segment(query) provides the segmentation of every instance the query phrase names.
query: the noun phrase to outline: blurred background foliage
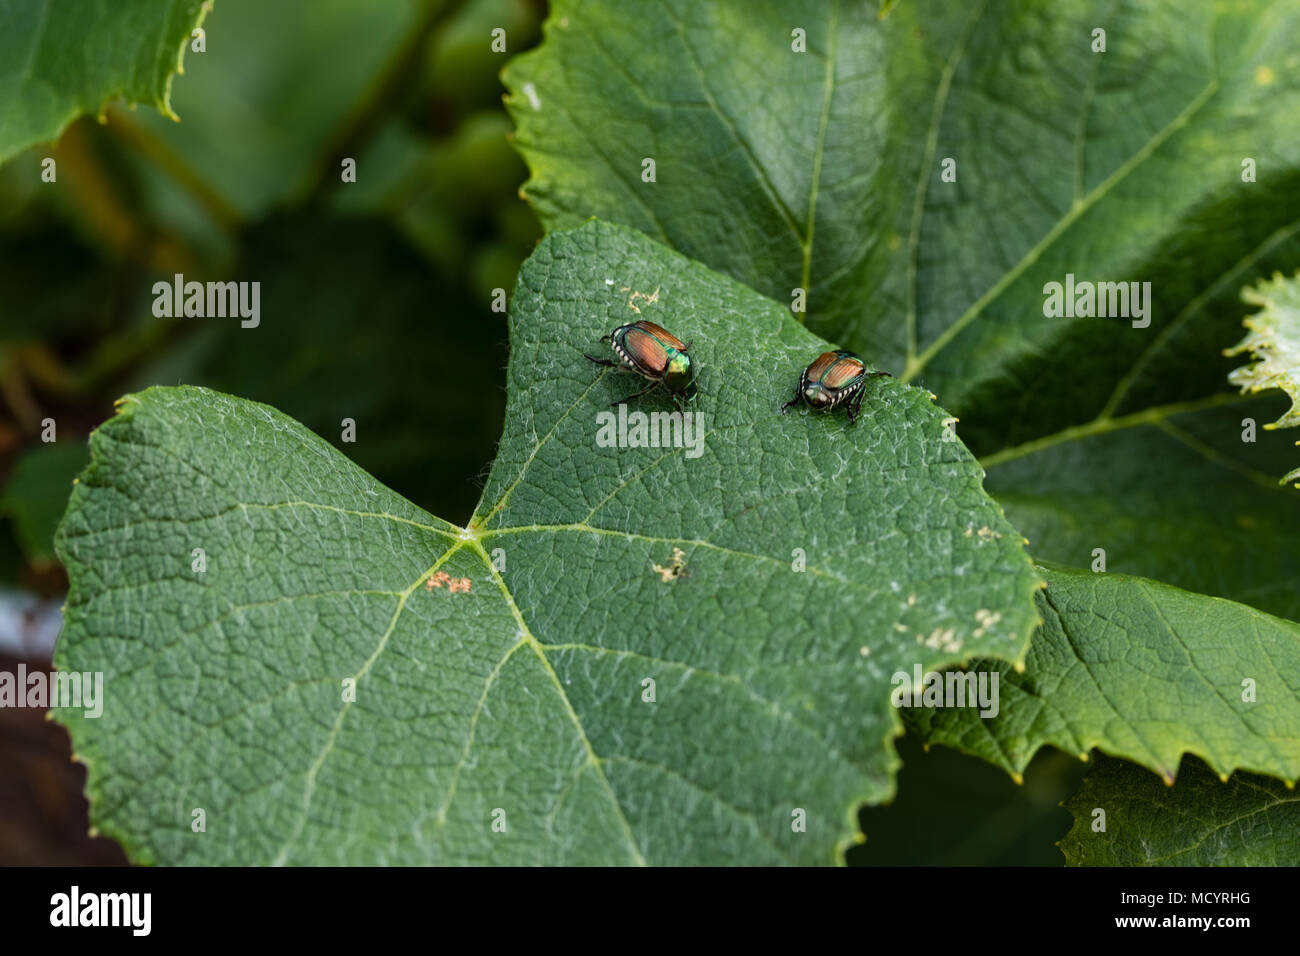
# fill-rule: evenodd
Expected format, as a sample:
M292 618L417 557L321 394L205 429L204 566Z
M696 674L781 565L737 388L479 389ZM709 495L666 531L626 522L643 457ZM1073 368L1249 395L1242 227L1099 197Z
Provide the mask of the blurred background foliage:
M388 485L437 515L467 521L502 428L507 341L505 316L491 310L494 289L512 290L516 271L542 233L517 191L527 171L510 144L498 73L509 55L537 43L546 5L540 0L306 0L217 0L205 23L205 52L188 51L171 95L178 123L151 109L112 103L101 116L78 119L53 145L39 145L0 166L0 667L48 660L66 582L51 543L74 477L87 461L86 439L121 394L155 384L197 383L271 404L311 427ZM107 841L88 839L80 769L70 763L66 734L29 711L0 710L0 863L121 862L120 851ZM236 319L160 319L153 316L153 283L179 272L188 280L255 280L261 283L261 325L245 331ZM41 182L41 161L49 155L57 162L57 183ZM356 159L356 183L340 181L344 157ZM343 418L356 420L356 443L341 443ZM506 54L491 50L491 31L506 30ZM55 420L57 442L41 441L45 419Z
M0 167L0 380L6 414L0 435L0 472L7 551L19 553L29 586L53 563L48 540L89 429L109 415L116 396L151 384L198 383L275 405L337 443L345 416L357 422L357 443L339 446L386 484L451 521L467 519L478 496L478 475L492 456L504 409L505 321L490 309L493 289L511 289L518 266L541 234L535 218L516 193L526 170L510 144L497 74L509 54L536 43L545 5L529 0L453 0L447 2L319 0L309 4L219 0L206 23L206 53L188 52L171 99L179 124L152 110L117 104L73 124L53 147L37 147ZM180 272L193 280L260 280L262 325L246 331L235 320L154 318L152 284ZM47 154L57 161L58 183L41 183L40 162ZM42 443L40 421L57 422L58 443ZM356 159L357 182L341 182L342 158ZM507 54L490 50L490 32L506 30Z
M508 57L539 42L545 0L217 0L206 22L206 52L187 52L171 103L181 122L118 102L72 124L55 144L38 146L0 166L0 668L48 663L66 582L51 541L74 477L87 461L86 438L121 394L155 384L200 384L274 405L320 434L386 484L435 514L463 524L473 510L502 425L507 341L505 315L491 311L494 289L512 290L518 267L540 237L538 221L517 193L527 171L511 145L498 74ZM1057 805L1082 773L1082 765L1057 753L1041 754L1020 789L999 770L948 751L928 754L904 739L900 797L893 805L861 812L870 842L849 852L853 863L1061 863L1052 843L1068 829L1069 815ZM0 863L121 863L116 844L88 836L81 767L72 764L66 733L36 712L0 709ZM152 314L153 283L179 272L188 280L255 280L261 282L261 325L242 330L237 319L159 319ZM57 160L57 184L41 182L41 160ZM344 417L356 420L356 443L339 441ZM340 181L344 157L356 159L357 182ZM506 53L490 49L495 28L506 30ZM55 420L57 442L42 442L44 420Z

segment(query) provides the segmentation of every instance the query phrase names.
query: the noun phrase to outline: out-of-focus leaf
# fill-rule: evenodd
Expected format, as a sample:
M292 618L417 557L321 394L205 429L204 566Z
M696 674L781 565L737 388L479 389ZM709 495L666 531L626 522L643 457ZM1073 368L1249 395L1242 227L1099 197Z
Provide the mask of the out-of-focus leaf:
M9 517L13 521L18 542L27 560L38 568L55 563L54 533L64 509L76 475L87 464L89 453L84 442L66 439L60 442L38 445L19 457L0 496L0 513Z
M183 81L176 84L173 101L184 122L174 125L143 114L137 120L243 216L252 219L303 191L333 139L374 89L374 83L414 25L423 5L405 0L312 0L309 16L302 5L254 0L220 0L210 21L206 53L189 56Z
M177 347L136 372L127 387L143 388L152 383L183 383L207 386L271 404L325 436L350 458L420 504L439 506L448 517L464 519L472 510L480 488L470 480L492 456L504 411L505 396L497 382L506 359L504 316L489 311L489 298L470 302L461 288L438 280L407 242L384 222L285 214L262 223L244 237L240 279L260 282L260 325L245 330L236 318L177 319L200 326ZM355 442L341 442L344 418L356 422Z
M1187 757L1173 787L1164 786L1157 776L1124 761L1100 756L1079 790L1065 804L1076 820L1060 846L1070 865L1103 866L1300 866L1300 793L1277 780L1239 772L1224 783L1200 761ZM1104 832L1093 827L1103 821L1096 811L1104 811Z
M1103 557L1105 570L1155 579L1188 590L1241 602L1276 615L1300 619L1300 548L1300 496L1275 480L1294 463L1294 448L1280 436L1254 427L1277 416L1285 402L1279 394L1245 398L1224 393L1209 399L1071 431L982 459L988 471L986 487L1004 507L1038 559L1089 569Z
M53 140L77 115L100 111L106 101L120 97L154 106L174 119L170 104L172 75L179 70L193 29L202 23L210 4L195 0L113 0L109 3L57 2L50 0L0 0L0 161L39 141Z

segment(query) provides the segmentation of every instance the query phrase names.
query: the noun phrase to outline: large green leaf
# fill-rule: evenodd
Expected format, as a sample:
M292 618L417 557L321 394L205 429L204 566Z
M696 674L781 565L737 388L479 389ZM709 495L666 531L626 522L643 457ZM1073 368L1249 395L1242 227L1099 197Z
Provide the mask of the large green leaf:
M1293 545L1300 532L1300 495L1278 485L1276 476L1294 467L1294 451L1286 439L1267 430L1289 421L1287 396L1277 392L1253 398L1254 391L1286 388L1288 295L1292 293L1287 280L1274 279L1243 290L1240 297L1266 308L1247 321L1253 332L1228 354L1254 347L1266 359L1232 374L1245 395L1222 392L1118 415L1106 412L1091 420L981 458L989 473L987 484L1042 558L1073 565L1092 565L1095 548L1104 550L1107 569L1154 577L1186 589L1232 598L1285 617L1300 617L1300 554ZM1237 317L1239 283L1265 266L1300 259L1300 251L1289 232L1218 277L1160 337L1173 342L1193 314ZM1106 408L1119 408L1146 373L1141 361L1132 376L1114 388ZM1180 345L1181 367L1197 374L1207 365L1195 351L1210 344ZM1229 324L1224 321L1220 342L1229 341Z
M965 5L932 0L902 4L882 21L871 4L817 0L693 4L683 0L560 0L554 6L542 47L513 61L505 75L521 148L533 171L526 192L551 228L594 215L631 224L785 302L795 286L809 290L809 324L911 379L921 374L959 416L982 452L1030 439L1063 421L1083 421L1102 410L1109 390L1141 361L1154 368L1200 328L1201 313L1181 315L1224 269L1291 237L1299 219L1300 140L1290 134L1300 110L1300 84L1291 39L1300 28L1300 2L1289 0L1194 5L1168 0L1121 8L1106 0L993 0ZM1127 320L1045 318L1044 285L1071 274L1088 281L1150 281L1153 298L1150 327L1134 329ZM1202 384L1153 385L1145 374L1136 391L1147 405L1157 392ZM1257 161L1256 182L1243 183L1243 157ZM1092 52L1096 28L1108 29L1106 52ZM641 179L646 157L656 160L656 182ZM956 182L944 181L944 159L956 160ZM806 53L794 52L796 29L806 32ZM1143 356L1159 335L1158 356Z
M988 661L973 666L1000 669L1000 712L987 720L961 709L908 711L910 721L929 740L980 756L1018 775L1041 746L1049 744L1085 758L1092 747L1142 763L1172 783L1183 753L1195 753L1223 776L1242 768L1294 781L1300 772L1300 625L1239 604L1127 576L1043 568L1048 587L1038 598L1045 626L1033 638L1023 673Z
M893 671L936 668L978 656L1020 659L1037 616L1031 597L1039 583L1016 534L982 490L980 469L961 444L944 440L944 413L924 390L878 379L855 428L840 415L779 414L804 364L825 347L781 306L624 228L595 223L547 238L522 270L512 306L507 427L477 514L466 529L433 518L391 493L305 429L268 407L197 389L152 389L129 398L92 439L92 462L74 493L57 545L72 578L59 668L105 671L108 700L98 720L62 710L88 774L93 821L141 861L198 863L445 862L824 862L854 834L851 806L891 795L899 719L889 702ZM591 365L581 353L638 310L689 340L701 370L702 449L598 447L596 415L636 387L630 376ZM455 591L425 584L439 572L466 583ZM357 679L356 703L341 702L341 680ZM206 833L190 831L194 809L206 810ZM207 571L192 572L193 548L205 549ZM643 399L647 411L672 408L662 396ZM504 810L507 832L493 832L493 810ZM806 552L806 572L793 569L795 548ZM793 830L796 810L807 813L806 833Z
M1036 558L1088 569L1104 556L1106 570L1156 579L1192 591L1228 598L1285 617L1300 618L1300 552L1294 545L1300 534L1300 495L1276 479L1295 463L1292 443L1260 426L1276 417L1286 403L1278 394L1249 398L1221 393L1205 400L1163 407L1120 419L1067 430L1033 443L980 459L988 471L986 486L1027 539Z
M193 28L200 24L210 4L195 0L114 0L110 3L63 3L52 0L0 0L0 161L36 142L54 139L79 114L99 111L108 100L120 97L151 105L170 115L171 76L178 71Z
M1072 829L1059 844L1069 863L1076 865L1127 866L1154 865L1215 866L1300 866L1300 794L1281 782L1242 772L1223 784L1202 762L1187 758L1174 787L1164 786L1158 777L1123 761L1102 757L1085 778L1079 791L1064 804L1076 817ZM1102 819L1095 811L1104 810L1105 831L1094 828Z
M1300 78L1289 38L1300 28L1300 2L1279 0L1191 6L1170 0L1123 8L1107 0L908 2L880 22L870 4L815 2L687 4L679 0L559 1L540 49L514 60L505 75L521 148L533 172L525 191L551 228L595 214L631 224L785 302L794 286L809 289L809 326L936 390L989 471L988 487L1042 559L1079 567L1104 548L1110 569L1156 578L1286 615L1300 614L1299 496L1271 487L1288 445L1274 434L1243 444L1243 418L1267 421L1275 403L1225 392L1231 361L1220 352L1240 336L1238 291L1255 277L1300 262ZM1069 274L1087 281L1150 281L1150 326L1136 329L1127 320L1045 318L1044 286ZM656 159L656 182L642 182L641 162ZM957 182L942 179L942 159L956 159ZM806 31L807 53L792 52L794 29ZM1097 28L1107 30L1106 53L1092 52ZM1254 161L1255 182L1243 181L1245 158ZM631 18L643 26L632 34L618 28Z

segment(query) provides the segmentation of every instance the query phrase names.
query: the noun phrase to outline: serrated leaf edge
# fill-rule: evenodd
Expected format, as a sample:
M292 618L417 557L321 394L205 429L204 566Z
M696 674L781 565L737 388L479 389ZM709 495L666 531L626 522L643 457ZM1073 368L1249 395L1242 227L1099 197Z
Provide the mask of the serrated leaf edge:
M1267 430L1300 426L1300 273L1288 279L1279 271L1272 276L1242 290L1241 299L1247 303L1261 307L1259 311L1242 319L1248 333L1235 345L1222 351L1229 358L1249 351L1252 363L1240 367L1229 374L1228 381L1246 395L1276 388L1285 391L1292 404L1275 422L1264 424ZM1300 466L1285 475L1279 483L1295 482L1295 487L1300 488ZM1284 301L1289 294L1292 301Z

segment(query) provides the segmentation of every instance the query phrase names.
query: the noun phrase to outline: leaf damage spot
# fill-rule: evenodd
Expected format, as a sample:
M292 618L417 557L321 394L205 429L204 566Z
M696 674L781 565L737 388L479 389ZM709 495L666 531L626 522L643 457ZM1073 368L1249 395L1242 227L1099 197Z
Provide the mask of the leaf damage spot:
M685 552L679 547L673 547L671 563L666 567L652 562L651 566L654 572L659 574L663 583L669 583L687 574L686 569Z
M649 305L657 303L659 299L660 287L657 286L653 293L649 294L640 291L632 290L630 286L620 287L620 291L633 291L628 300L628 307L637 314L641 314L641 309L636 303L638 299L644 300L644 304Z
M426 579L425 592L430 592L435 588L441 589L445 584L450 593L465 593L471 591L471 580L467 578L453 578L444 571L440 571Z

